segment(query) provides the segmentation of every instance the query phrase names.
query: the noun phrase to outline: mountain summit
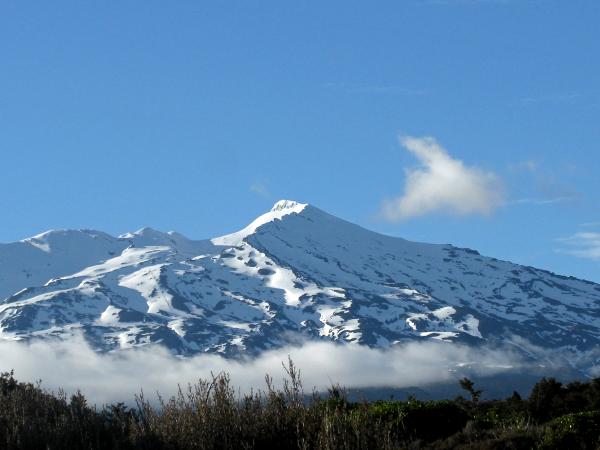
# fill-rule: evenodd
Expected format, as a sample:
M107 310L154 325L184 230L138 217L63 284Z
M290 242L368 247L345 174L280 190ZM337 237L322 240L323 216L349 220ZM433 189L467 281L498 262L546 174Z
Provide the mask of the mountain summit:
M477 251L452 246L417 243L372 232L309 205L283 199L240 231L209 240L195 241L173 232L163 233L147 228L117 237L90 230L48 232L16 243L0 244L0 338L18 340L52 337L66 339L80 332L95 349L106 351L160 343L179 355L211 352L230 356L259 353L302 338L386 348L411 340L437 340L475 345L491 342L523 349L524 341L533 349L569 349L574 366L600 343L600 285L480 255ZM596 363L586 359L584 371Z

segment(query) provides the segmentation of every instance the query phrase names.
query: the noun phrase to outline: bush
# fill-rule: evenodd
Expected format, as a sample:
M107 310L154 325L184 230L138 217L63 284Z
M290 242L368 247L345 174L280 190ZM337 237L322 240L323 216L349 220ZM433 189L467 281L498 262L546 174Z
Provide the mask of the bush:
M469 415L462 407L451 401L439 401L423 402L415 400L410 400L406 402L378 401L373 403L369 410L371 415L391 425L398 436L406 440L417 439L430 442L447 437L462 430L469 419Z
M541 444L541 448L552 449L568 448L587 449L596 449L600 443L600 411L590 411L564 415L553 420L548 424Z

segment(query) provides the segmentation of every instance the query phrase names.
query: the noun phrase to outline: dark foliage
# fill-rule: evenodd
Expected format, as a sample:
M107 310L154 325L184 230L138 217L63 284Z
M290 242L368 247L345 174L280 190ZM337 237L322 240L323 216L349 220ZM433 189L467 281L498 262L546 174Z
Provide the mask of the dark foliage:
M470 380L460 382L472 398L425 402L412 399L401 401L349 402L343 388L334 385L324 399L315 394L307 402L296 367L289 361L286 370L288 379L280 390L274 388L271 378L266 377L266 390L238 397L225 373L180 389L175 397L149 402L142 393L136 397L138 407L131 409L121 403L99 409L90 405L80 392L69 397L63 392L50 393L37 384L17 382L12 373L0 374L0 449L14 450L27 449L248 449L256 448L315 449L421 449L527 449L600 448L600 379L584 383L563 384L553 379L543 379L536 384L529 399L524 399L516 392L506 400L482 401Z
M465 390L470 394L472 402L477 403L483 391L479 390L474 389L474 382L469 379L465 377L458 381L460 382L459 383L460 387Z
M533 387L529 401L529 409L533 418L540 422L544 422L549 420L566 414L584 411L600 410L600 377L588 383L574 382L564 385L553 378L544 378Z
M93 449L132 448L129 444L129 435L135 422L135 414L121 404L99 411L89 406L84 396L80 392L68 398L62 391L55 395L41 389L39 385L16 382L12 372L0 374L0 448L9 450L16 449L53 449L88 448Z

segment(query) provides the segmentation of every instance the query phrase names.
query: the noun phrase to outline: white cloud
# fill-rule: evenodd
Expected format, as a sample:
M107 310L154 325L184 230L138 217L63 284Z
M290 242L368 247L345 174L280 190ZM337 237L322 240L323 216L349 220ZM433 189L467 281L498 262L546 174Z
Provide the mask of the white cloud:
M542 103L555 103L572 102L580 99L586 96L586 93L582 92L560 92L537 96L532 96L524 97L519 100L521 105L525 106L530 105Z
M595 260L600 260L600 233L596 232L579 232L567 238L558 239L568 247L560 251L583 258Z
M0 341L0 371L15 370L15 376L18 380L35 382L41 378L44 388L55 390L62 386L68 394L80 389L94 404L121 401L132 404L134 395L142 389L150 398L158 391L165 396L175 395L178 384L185 385L221 372L229 372L234 386L242 392L249 392L251 388L264 388L264 375L268 373L273 376L276 383L283 378L282 362L286 361L289 354L300 371L305 389L310 393L314 387L323 391L335 382L347 387L397 387L426 386L433 383L452 382L465 375L487 376L525 368L522 358L512 351L495 348L490 346L477 348L443 342L414 342L389 350L379 350L357 345L342 345L325 342L307 342L300 346L269 351L254 359L240 361L204 354L188 358L177 358L158 345L106 354L94 352L80 337L67 341L36 341L29 344L11 341Z
M511 164L510 163L508 167L511 172L520 172L524 171L526 172L533 173L537 172L540 166L540 162L533 160L525 160L515 163Z
M418 89L397 85L384 84L350 83L341 82L343 83L327 83L322 86L329 88L339 89L351 94L381 94L403 96L424 96L429 94L429 91L422 89Z
M501 180L493 173L484 171L478 168L465 166L462 161L452 158L444 148L432 137L417 138L413 137L401 137L401 144L420 161L422 167L406 170L406 179L403 196L383 202L383 216L390 221L398 221L439 211L458 215L477 214L488 215L505 202Z
M579 192L569 185L565 183L562 179L569 175L573 175L577 168L571 164L563 164L554 168L550 168L535 160L531 159L517 162L508 165L508 171L514 176L519 177L513 179L510 183L514 189L515 187L518 197L507 202L511 205L553 205L561 203L571 203L580 200L582 196Z
M600 227L600 222L588 222L578 225L581 227Z
M512 204L539 205L548 205L572 201L577 198L573 196L559 196L561 197L547 198L523 198L509 202Z
M267 184L261 181L256 181L258 182L254 182L250 187L250 190L255 193L261 196L266 198L270 198L271 194L268 189Z
M477 5L494 4L507 4L512 0L426 0L422 2L425 4L438 5L461 6Z

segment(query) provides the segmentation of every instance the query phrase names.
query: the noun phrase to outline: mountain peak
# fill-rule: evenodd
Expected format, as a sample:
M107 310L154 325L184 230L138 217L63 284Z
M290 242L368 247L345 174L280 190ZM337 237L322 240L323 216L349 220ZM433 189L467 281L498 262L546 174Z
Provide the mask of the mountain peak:
M141 237L151 238L162 237L166 234L156 230L150 227L143 227L134 232L130 232L120 235L119 238L122 239Z
M302 204L298 202L291 200L278 200L274 205L271 210L271 212L276 212L291 209L296 209L300 207L304 208L307 204Z
M89 229L52 229L31 237L21 240L20 242L33 246L47 253L51 252L53 247L62 247L71 243L76 242L80 245L82 241L96 240L97 239L108 241L113 240L113 237L103 232Z
M297 214L303 211L308 205L289 200L281 200L276 202L270 211L260 216L243 229L237 232L227 235L212 239L212 243L216 245L237 245L248 236L253 233L261 226L276 220L280 220L285 216L292 214Z

